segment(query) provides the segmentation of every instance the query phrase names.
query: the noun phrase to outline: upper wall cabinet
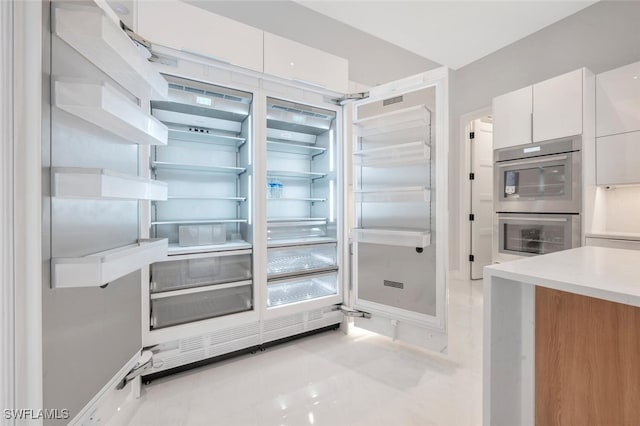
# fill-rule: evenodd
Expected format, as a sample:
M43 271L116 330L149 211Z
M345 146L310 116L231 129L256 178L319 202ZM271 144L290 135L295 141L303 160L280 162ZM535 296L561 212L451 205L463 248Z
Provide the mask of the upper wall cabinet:
M596 126L597 136L605 136L640 130L640 61L604 73L598 74L596 78Z
M278 76L342 93L348 93L348 64L347 60L314 48L268 33L264 33L264 73Z
M138 6L138 33L153 43L257 71L263 72L263 32L258 29L179 1L139 1Z
M582 134L583 97L583 69L579 69L533 85L533 143L569 136Z
M494 143L494 149L497 149L529 143L531 142L531 129L532 89L531 85L526 87L500 96L493 99L493 103Z
M497 97L493 99L494 145L494 149L539 142L582 134L583 130L583 94L586 69L579 69Z

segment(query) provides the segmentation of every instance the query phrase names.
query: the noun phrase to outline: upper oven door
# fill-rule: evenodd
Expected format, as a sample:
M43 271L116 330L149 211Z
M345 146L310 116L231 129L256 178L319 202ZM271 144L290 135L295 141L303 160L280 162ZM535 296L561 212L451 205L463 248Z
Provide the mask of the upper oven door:
M581 180L580 151L506 161L497 162L494 169L496 212L559 213L580 213L581 205Z

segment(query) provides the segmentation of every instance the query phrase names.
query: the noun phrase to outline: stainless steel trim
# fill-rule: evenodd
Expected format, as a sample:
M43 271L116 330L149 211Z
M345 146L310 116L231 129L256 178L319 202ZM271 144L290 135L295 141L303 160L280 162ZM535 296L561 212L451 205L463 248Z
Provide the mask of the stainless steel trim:
M566 155L555 155L551 156L544 156L540 158L535 159L531 159L519 161L510 161L501 163L497 163L497 166L500 167L515 166L532 164L543 163L558 160L565 160L569 157Z
M525 221L538 222L567 222L569 218L545 218L536 216L535 218L526 217L522 216L517 216L513 215L515 216L509 216L510 221L511 220Z
M239 281L221 284L214 284L206 285L184 289L180 289L155 293L150 295L150 299L153 300L167 298L184 295L220 290L228 288L242 287L243 286L252 285L253 281L251 280L242 280L244 281Z
M327 272L333 272L339 269L337 265L323 267L305 270L299 270L291 272L286 273L272 274L268 274L267 279L269 285L273 281L275 281L287 278L297 278L302 277L319 274Z

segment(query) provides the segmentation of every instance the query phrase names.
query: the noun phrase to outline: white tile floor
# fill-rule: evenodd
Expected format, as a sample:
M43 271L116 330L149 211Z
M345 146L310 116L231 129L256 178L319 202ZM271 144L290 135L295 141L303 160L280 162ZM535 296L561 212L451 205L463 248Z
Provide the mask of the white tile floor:
M449 327L449 353L445 355L421 350L357 329L348 335L338 331L327 332L273 347L259 354L242 356L157 380L143 388L142 399L128 403L111 421L110 425L296 425L398 425L434 425L461 426L481 424L482 282L452 281L450 285Z

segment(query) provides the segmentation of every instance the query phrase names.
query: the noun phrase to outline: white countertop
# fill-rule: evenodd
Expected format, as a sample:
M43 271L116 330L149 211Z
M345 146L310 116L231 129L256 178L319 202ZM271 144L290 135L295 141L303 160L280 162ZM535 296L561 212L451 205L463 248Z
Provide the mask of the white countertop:
M629 250L587 246L541 256L537 256L485 267L484 274L485 281L494 276L544 287L635 306L640 307L640 250Z

